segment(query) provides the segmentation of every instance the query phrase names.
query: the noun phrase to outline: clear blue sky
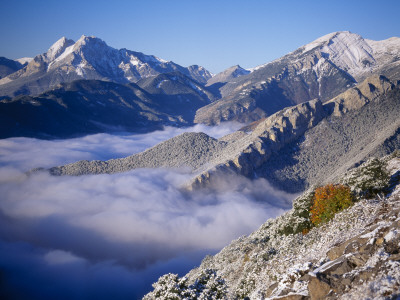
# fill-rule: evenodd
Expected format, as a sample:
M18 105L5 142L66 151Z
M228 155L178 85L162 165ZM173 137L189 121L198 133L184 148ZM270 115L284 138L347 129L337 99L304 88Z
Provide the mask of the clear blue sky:
M323 35L336 31L349 30L366 38L378 40L400 35L400 0L364 1L339 0L331 1L313 1L299 0L295 1L229 0L158 0L126 1L118 0L108 1L70 0L66 1L50 0L0 0L0 55L13 59L26 56L31 57L44 52L57 40L63 36L76 40L83 34L97 36L114 48L123 48L155 55L164 59L171 60L184 66L199 64L215 73L236 64L248 68L271 61Z

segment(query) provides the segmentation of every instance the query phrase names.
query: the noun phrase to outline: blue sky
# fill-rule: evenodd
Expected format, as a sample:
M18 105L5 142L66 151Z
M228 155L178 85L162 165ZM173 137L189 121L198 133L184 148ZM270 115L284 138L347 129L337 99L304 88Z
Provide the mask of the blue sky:
M123 48L155 55L164 59L171 60L184 66L199 64L215 73L236 64L248 68L271 61L321 36L335 31L348 30L359 34L366 38L378 40L400 35L400 1L394 0L370 1L299 1L224 0L202 1L184 0L102 1L76 0L62 1L40 0L1 0L0 5L0 55L13 59L26 56L31 57L44 52L57 40L63 36L76 40L83 34L97 36L116 48Z

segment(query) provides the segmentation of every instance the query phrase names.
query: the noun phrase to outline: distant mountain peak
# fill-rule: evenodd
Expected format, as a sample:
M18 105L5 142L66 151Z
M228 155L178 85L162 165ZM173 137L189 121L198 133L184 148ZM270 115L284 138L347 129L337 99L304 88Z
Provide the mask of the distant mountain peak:
M207 83L207 85L211 85L218 82L226 82L234 78L249 74L251 72L250 71L243 68L239 65L235 65L213 76Z

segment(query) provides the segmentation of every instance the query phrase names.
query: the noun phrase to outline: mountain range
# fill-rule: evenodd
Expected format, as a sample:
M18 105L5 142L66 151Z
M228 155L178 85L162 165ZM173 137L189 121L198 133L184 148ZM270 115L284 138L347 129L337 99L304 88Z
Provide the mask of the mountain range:
M186 184L189 189L212 188L214 181L218 182L218 178L230 174L240 175L249 178L265 178L277 188L292 192L300 192L313 185L325 183L335 179L346 170L373 156L389 154L400 147L400 86L381 75L373 75L347 91L324 103L319 100L313 100L284 109L270 116L244 127L238 131L217 140L202 133L186 133L159 144L141 153L124 158L107 161L82 161L63 166L51 168L50 173L56 175L76 175L124 172L135 168L190 167L193 175L192 180Z
M123 131L146 132L167 124L182 126L198 123L213 125L225 121L251 122L271 115L284 108L314 99L319 99L325 102L359 83L369 76L375 74L383 75L396 81L399 77L400 38L392 38L382 41L367 40L356 34L348 32L336 32L320 38L272 62L247 70L236 65L214 76L202 67L195 65L186 68L153 56L124 49L118 50L108 46L105 42L95 37L83 36L76 42L63 37L49 48L47 52L30 59L21 60L24 64L4 58L0 61L0 95L3 99L0 103L0 113L4 116L1 137L22 136L33 136L47 138L75 136L89 133L109 131L114 128ZM55 109L58 118L44 117L41 111L50 104L65 102L70 95L68 88L61 87L76 80L96 80L115 84L108 84L107 89L119 97L119 101L109 101L107 108L116 105L112 110L121 110L120 102L130 103L133 98L127 94L122 96L117 89L126 89L122 86L137 84L144 92L135 94L143 104L151 102L152 109L138 105L126 109L136 117L128 122L126 118L108 120L104 125L93 126L103 117L93 118L93 114L82 115L78 118L86 119L69 128L63 128L77 112L65 106L52 105L47 115L51 115ZM98 101L92 100L79 103L83 111L91 111L102 110ZM166 85L178 74L179 80L172 86ZM81 93L86 94L85 89L82 84ZM184 102L181 110L174 110ZM36 125L39 118L43 126ZM198 98L192 104L193 97ZM53 102L55 98L63 100ZM190 99L185 98L190 93ZM25 112L16 114L15 111Z

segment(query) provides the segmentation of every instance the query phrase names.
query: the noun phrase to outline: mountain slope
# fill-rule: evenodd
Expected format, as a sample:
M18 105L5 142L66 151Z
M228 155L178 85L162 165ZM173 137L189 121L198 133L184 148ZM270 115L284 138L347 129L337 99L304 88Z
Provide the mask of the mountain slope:
M46 53L36 56L26 67L15 73L7 77L0 80L0 96L12 96L22 94L38 94L49 89L59 83L82 79L90 79L112 81L118 83L124 83L135 82L142 78L153 76L163 73L178 71L187 76L199 82L204 83L211 77L210 73L202 67L196 65L185 68L177 64L163 60L154 56L132 51L125 49L118 50L108 46L104 41L95 37L83 36L76 42L63 37L50 47Z
M387 78L380 76L373 76L354 88L349 90L328 102L324 105L330 116L308 131L302 139L287 145L281 149L279 155L275 155L273 159L269 160L255 172L259 175L266 178L280 188L294 192L298 192L313 184L320 184L334 179L338 174L372 156L382 156L400 148L400 122L398 116L400 112L400 95L399 88L394 86Z
M214 84L220 83L224 83L228 82L233 79L250 73L251 72L245 69L244 69L238 65L229 68L217 74L211 78L207 81L207 86L210 86Z
M285 107L318 98L324 101L328 100L349 88L372 74L382 74L399 80L400 38L393 38L382 41L372 41L364 39L359 35L348 32L336 32L320 38L270 63L254 68L250 74L239 77L219 86L223 98L199 110L195 119L197 123L216 124L228 120L237 120L243 122L254 121L262 117L268 116Z
M4 57L0 57L0 79L9 75L19 70L23 67L23 65L17 61L11 60Z
M133 83L124 85L111 82L88 80L81 80L70 83L64 83L51 90L36 96L18 96L13 99L0 101L0 138L19 136L28 136L46 138L62 138L100 132L121 131L146 132L162 128L163 125L172 125L179 126L192 124L195 112L200 107L210 103L212 95L197 82L177 72L169 74L162 74L149 80L148 85L143 84L143 88ZM159 89L153 86L157 82L162 83Z

